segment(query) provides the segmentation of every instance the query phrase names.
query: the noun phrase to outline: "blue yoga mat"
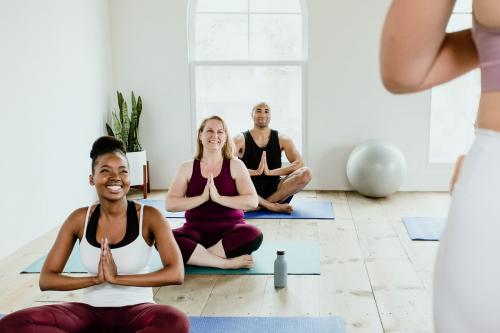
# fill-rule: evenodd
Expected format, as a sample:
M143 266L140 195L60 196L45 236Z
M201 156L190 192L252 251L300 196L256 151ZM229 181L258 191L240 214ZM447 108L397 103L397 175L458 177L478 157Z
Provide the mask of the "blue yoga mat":
M261 333L345 333L345 325L343 319L339 317L192 317L190 319L191 326L190 333L252 333L258 332Z
M410 238L413 240L423 240L436 241L440 240L446 223L446 218L424 217L402 217L403 223L404 223Z
M185 273L192 275L204 275L208 274L221 275L272 275L274 268L274 262L277 250L285 250L288 267L288 273L292 275L320 275L320 255L318 243L312 242L284 242L264 242L257 251L253 253L254 265L253 269L245 269L227 270L215 268L210 268L190 266L185 266ZM78 242L74 248L64 268L63 272L70 273L87 273L80 261ZM21 273L39 273L45 260L46 254L23 270ZM157 251L153 249L153 253L150 266L152 271L159 270L162 266L161 261Z
M331 220L335 218L333 206L331 201L307 200L294 199L291 203L294 209L291 214L280 213L276 213L264 210L245 212L245 218L248 219L322 219ZM145 199L136 200L144 204L152 206L158 209L168 218L184 218L184 212L169 212L164 209L165 204L163 200Z
M245 317L204 317L190 316L190 333L231 333L235 332L242 333L253 333L257 332L262 333L345 333L345 324L343 319L339 317ZM0 313L0 320L4 315Z

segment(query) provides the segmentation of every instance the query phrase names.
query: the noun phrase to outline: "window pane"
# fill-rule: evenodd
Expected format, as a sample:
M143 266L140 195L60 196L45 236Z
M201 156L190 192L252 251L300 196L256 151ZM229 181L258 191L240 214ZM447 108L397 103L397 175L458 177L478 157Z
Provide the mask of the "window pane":
M250 59L287 60L300 60L303 58L302 53L302 19L301 15L293 14L285 15L263 14L250 14Z
M301 13L301 7L300 0L250 0L250 12L270 12L275 13L273 12L290 13Z
M247 0L198 0L196 11L199 12L248 12L248 4Z
M195 58L198 60L211 60L246 59L248 55L248 16L245 14L233 14L229 15L219 14L197 14L195 26Z
M291 137L299 150L302 151L302 74L300 66L238 66L195 66L196 84L196 117L198 126L202 119L214 114L224 117L228 122L232 137L239 132L252 128L251 110L253 106L259 102L266 102L270 105L272 114L271 127L280 131Z
M459 155L467 152L474 138L474 131L473 127L476 117L479 102L480 92L480 70L474 71L447 83L432 89L431 98L431 114L429 163L453 163ZM462 30L471 26L471 14L453 14L447 28L448 31Z
M472 13L472 0L457 0L453 10L453 12L462 13Z
M470 28L472 27L472 15L470 14L452 14L448 23L446 30L447 32L451 32L458 31Z
M431 118L430 139L431 145L429 155L429 159L431 163L453 163L459 155L467 152L474 138L474 131L473 127L476 117L476 113L478 108L480 91L480 74L479 69L475 71L438 87L433 89L431 95Z

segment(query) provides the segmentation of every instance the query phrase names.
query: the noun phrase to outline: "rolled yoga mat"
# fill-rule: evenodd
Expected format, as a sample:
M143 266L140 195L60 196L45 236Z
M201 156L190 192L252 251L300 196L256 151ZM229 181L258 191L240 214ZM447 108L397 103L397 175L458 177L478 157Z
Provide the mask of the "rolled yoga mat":
M264 242L260 248L252 254L254 259L254 267L251 269L245 269L227 270L215 268L210 268L190 266L185 266L185 273L193 275L204 275L208 274L221 275L272 275L274 270L274 262L277 250L284 250L288 266L288 274L295 275L320 275L320 256L319 247L316 242L299 242L283 241L281 242ZM64 268L63 272L70 273L87 273L80 261L79 246L77 242ZM26 268L20 273L39 273L47 256L44 255ZM157 270L162 267L161 261L157 250L153 250L150 267L152 271Z
M403 217L402 219L405 226L407 230L409 237L413 240L421 240L436 241L440 240L446 223L446 218L426 217Z
M294 209L291 214L281 213L276 213L265 210L245 212L245 219L310 219L331 220L335 219L333 206L331 201L319 200L308 200L294 199L291 203ZM144 199L140 199L135 201L157 208L168 218L184 218L184 212L169 212L165 210L165 204L164 200Z

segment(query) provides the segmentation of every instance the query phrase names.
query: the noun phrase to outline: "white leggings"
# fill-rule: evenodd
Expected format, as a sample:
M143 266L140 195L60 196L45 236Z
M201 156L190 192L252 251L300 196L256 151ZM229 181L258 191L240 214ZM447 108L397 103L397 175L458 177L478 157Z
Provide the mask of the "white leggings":
M434 310L436 333L500 333L500 132L480 129L476 131L476 138L466 158L452 198L447 224L441 242L436 261L434 288Z

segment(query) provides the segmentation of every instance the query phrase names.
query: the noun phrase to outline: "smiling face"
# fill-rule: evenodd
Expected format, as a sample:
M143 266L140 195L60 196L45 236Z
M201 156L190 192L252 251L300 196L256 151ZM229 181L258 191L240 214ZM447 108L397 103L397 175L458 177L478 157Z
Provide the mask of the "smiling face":
M252 117L254 122L254 126L257 128L263 129L268 127L271 119L270 109L268 105L264 103L261 103L254 107L252 113Z
M107 153L97 157L93 170L93 174L88 178L91 185L95 186L98 196L101 201L105 200L115 201L124 198L130 189L130 183L128 167L128 162L125 156L119 153Z
M216 119L211 119L206 122L204 128L200 131L198 135L198 139L200 140L204 150L221 150L225 144L227 139L227 135L222 122Z

